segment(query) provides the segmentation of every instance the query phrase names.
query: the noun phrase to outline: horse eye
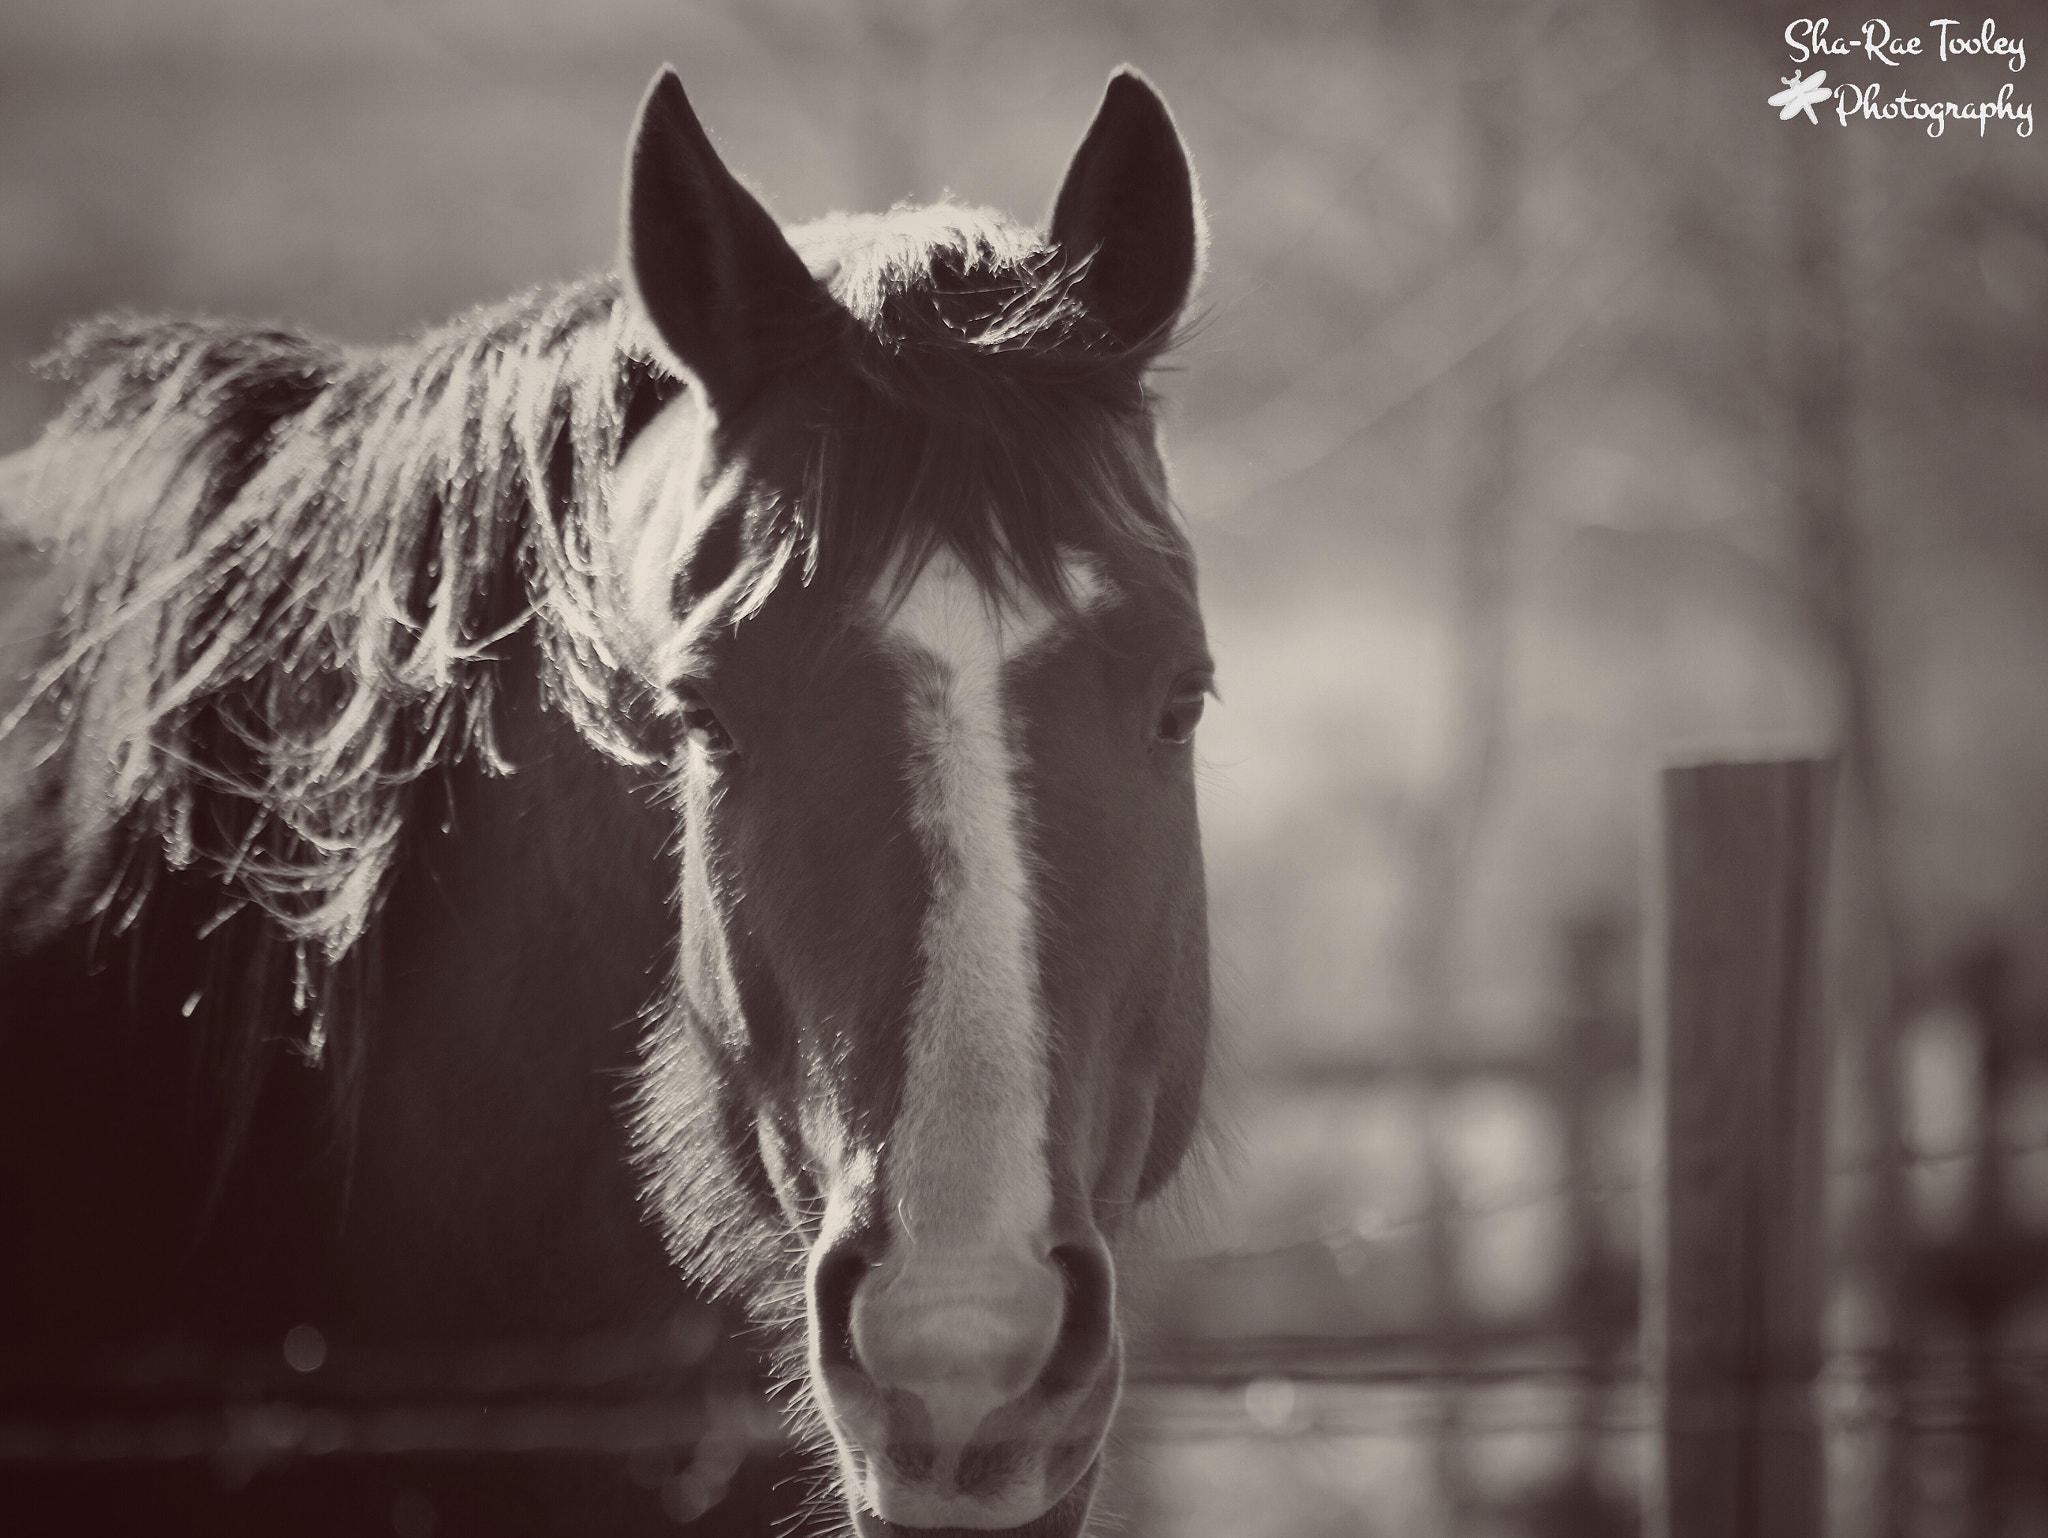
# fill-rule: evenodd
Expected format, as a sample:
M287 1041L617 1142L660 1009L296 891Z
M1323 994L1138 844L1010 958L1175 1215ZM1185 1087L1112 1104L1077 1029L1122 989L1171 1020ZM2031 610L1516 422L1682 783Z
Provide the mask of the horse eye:
M1174 695L1161 715L1156 727L1156 736L1162 741L1175 744L1185 744L1191 740L1203 714L1206 694L1183 688Z
M677 686L675 692L679 703L682 723L686 736L710 753L719 754L733 751L733 741L712 710L694 690L684 686Z

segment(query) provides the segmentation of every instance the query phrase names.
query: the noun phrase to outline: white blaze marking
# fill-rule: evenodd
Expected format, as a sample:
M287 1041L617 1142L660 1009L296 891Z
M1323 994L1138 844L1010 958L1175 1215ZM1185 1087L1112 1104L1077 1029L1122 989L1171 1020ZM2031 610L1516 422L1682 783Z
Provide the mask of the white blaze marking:
M914 821L935 868L935 884L922 935L924 973L911 1018L903 1099L886 1158L901 1237L915 1249L951 1251L997 1242L1026 1243L1049 1224L1051 1192L1043 1143L1049 1108L1048 1046L1037 980L1033 889L1023 850L1003 681L1004 668L1049 635L1057 616L1026 594L1007 607L992 602L957 557L943 551L930 561L886 626L886 635L911 658L910 720ZM1091 562L1078 556L1067 561L1069 582L1084 606L1098 599L1105 585Z

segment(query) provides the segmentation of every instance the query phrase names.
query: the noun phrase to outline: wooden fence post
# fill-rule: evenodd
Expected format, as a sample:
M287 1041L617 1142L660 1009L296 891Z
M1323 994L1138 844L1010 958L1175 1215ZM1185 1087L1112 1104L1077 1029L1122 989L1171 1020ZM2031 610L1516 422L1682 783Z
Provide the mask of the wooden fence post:
M1823 760L1676 767L1663 774L1662 937L1654 947L1644 1057L1654 1158L1645 1248L1645 1356L1662 1428L1662 1484L1650 1493L1647 1532L1659 1538L1818 1538L1824 1531L1821 1440L1812 1392L1820 1364L1823 1236L1822 1169L1825 1057L1819 1001L1821 899L1835 766Z

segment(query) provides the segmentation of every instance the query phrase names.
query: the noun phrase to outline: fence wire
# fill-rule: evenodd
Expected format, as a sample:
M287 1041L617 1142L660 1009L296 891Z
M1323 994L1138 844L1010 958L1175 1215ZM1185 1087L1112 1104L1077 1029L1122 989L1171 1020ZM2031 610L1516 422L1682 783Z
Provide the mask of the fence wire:
M528 1378L519 1391L474 1398L414 1381L401 1399L367 1395L359 1378L348 1393L244 1380L235 1395L206 1403L190 1382L173 1402L125 1404L105 1397L61 1411L33 1413L18 1402L0 1410L0 1464L150 1463L242 1457L265 1459L458 1453L633 1452L717 1442L743 1451L778 1452L791 1444L770 1397L750 1385L718 1384L655 1394L630 1381L612 1396L585 1371L546 1383ZM1658 1400L1634 1350L1596 1358L1561 1339L1471 1344L1461 1352L1387 1338L1261 1337L1161 1353L1132 1367L1126 1432L1144 1439L1406 1435L1443 1429L1448 1419L1466 1436L1577 1429L1609 1434L1651 1433L1658 1428ZM1946 1347L1912 1351L1834 1351L1809 1376L1817 1421L1828 1432L1964 1433L1995 1428L2048 1434L2048 1350ZM1688 1425L1708 1424L1716 1413L1711 1403L1688 1408Z
M1597 1202L1641 1198L1646 1186L1640 1178L1549 1182L1479 1200L1461 1197L1362 1222L1355 1219L1334 1219L1293 1236L1262 1244L1223 1247L1179 1259L1178 1265L1191 1268L1215 1267L1275 1258L1318 1248L1335 1250L1420 1233L1436 1225L1467 1223L1575 1201ZM1895 1165L1900 1171L1951 1166L1982 1158L1997 1163L2048 1153L2048 1137L2032 1140L1990 1142L1930 1151L1900 1150ZM1828 1179L1872 1176L1887 1166L1875 1155L1858 1160L1836 1162L1825 1171Z

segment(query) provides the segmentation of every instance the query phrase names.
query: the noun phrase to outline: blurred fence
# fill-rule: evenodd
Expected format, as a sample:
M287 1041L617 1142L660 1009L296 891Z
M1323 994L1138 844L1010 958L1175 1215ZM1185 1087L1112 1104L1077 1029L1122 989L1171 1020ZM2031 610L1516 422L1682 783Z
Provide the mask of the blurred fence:
M1457 1096L1463 1081L1512 1082L1547 1106L1563 1154L1556 1176L1466 1201L1454 1170L1436 1170L1423 1208L1188 1263L1181 1321L1144 1373L1136 1421L1156 1444L1202 1443L1207 1456L1162 1455L1146 1529L1184 1534L1636 1532L1669 1491L1656 1531L1678 1534L1817 1532L1825 1497L1834 1533L2033 1532L2048 1511L2048 1481L2029 1452L2048 1431L2047 1127L2036 1120L2042 1033L2014 1017L2006 967L1989 954L1964 965L1939 1038L1910 1066L1907 1105L1941 1104L1950 1147L1924 1110L1854 1162L1822 1153L1821 856L1799 850L1828 820L1785 766L1688 771L1672 780L1696 809L1675 817L1671 908L1680 934L1668 965L1673 1047L1663 1049L1663 1147L1636 1146L1633 1170L1671 1168L1660 1187L1601 1171L1593 1154L1615 1073L1634 1069L1635 1020L1603 1013L1584 985L1599 977L1597 928L1574 937L1581 998L1541 1057L1295 1067L1294 1095L1405 1093L1427 1105ZM1554 1286L1515 1319L1479 1306L1457 1263L1461 1231L1512 1217L1550 1230ZM1367 1289L1402 1267L1391 1245L1422 1271L1423 1317L1408 1331L1227 1335L1215 1325L1297 1309L1326 1318L1333 1276ZM1886 1175L1922 1192L1908 1230L1846 1244L1842 1193ZM1657 1204L1649 1267L1598 1213L1616 1202ZM1878 1289L1895 1310L1875 1331L1855 1304ZM1653 1359L1637 1350L1639 1299L1651 1306ZM1249 1506L1229 1488L1271 1486ZM1871 1288L1873 1258L1898 1269ZM1746 837L1754 868L1728 862Z

